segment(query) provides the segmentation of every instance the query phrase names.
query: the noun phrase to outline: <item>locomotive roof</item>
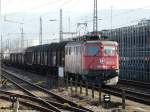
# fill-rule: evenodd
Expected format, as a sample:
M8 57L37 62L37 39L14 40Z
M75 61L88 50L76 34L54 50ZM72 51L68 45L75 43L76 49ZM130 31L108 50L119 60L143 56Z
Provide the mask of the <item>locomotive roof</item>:
M117 45L119 44L115 41L110 41L102 40L99 40L95 41L79 41L73 42L69 42L68 45L77 44L75 45L81 44L85 44L89 43L90 44L94 43L95 44L99 44L112 45Z
M104 41L100 40L98 41L86 41L86 43L98 43L103 44L107 45L105 44L110 45L117 45L119 44L115 41L110 41L102 40Z

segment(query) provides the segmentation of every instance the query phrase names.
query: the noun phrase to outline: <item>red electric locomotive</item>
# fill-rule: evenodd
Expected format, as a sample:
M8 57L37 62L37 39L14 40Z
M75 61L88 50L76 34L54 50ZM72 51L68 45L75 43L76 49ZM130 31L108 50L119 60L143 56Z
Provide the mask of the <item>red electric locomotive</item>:
M93 40L91 41L82 41L72 42L68 43L65 47L65 70L66 74L69 74L69 77L73 77L72 78L78 75L80 78L80 79L92 82L99 83L97 84L101 83L105 85L116 85L118 81L119 73L119 62L118 47L118 43L114 41L98 40Z

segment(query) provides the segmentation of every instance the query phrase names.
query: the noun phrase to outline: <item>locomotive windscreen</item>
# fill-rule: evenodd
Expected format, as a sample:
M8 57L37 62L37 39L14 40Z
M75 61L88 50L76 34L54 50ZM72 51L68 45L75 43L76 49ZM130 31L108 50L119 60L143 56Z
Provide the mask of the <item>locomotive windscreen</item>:
M104 46L104 55L107 56L114 56L116 54L116 50L115 46Z
M87 55L90 56L98 56L99 54L99 46L95 45L88 45L86 48Z

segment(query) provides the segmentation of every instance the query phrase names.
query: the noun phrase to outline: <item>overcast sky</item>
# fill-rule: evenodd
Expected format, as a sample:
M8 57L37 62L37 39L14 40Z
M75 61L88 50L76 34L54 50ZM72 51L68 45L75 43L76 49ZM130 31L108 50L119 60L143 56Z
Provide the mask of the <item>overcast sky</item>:
M41 16L43 20L43 38L48 39L53 38L58 39L59 25L59 11L62 7L63 11L63 30L67 32L69 29L68 21L68 17L70 17L70 31L76 32L77 22L82 22L89 21L87 30L92 32L93 4L94 0L1 0L2 2L2 15L6 15L8 20L9 19L15 21L23 22L24 24L24 29L25 37L26 39L30 38L30 39L34 38L38 39L39 33L39 17ZM112 6L112 27L114 28L118 27L127 26L131 24L135 24L140 20L144 18L150 19L150 0L98 0L98 16L100 20L98 26L99 26L99 30L106 29L110 29L111 23L111 10L110 10ZM17 42L19 37L20 40L20 25L15 23L3 22L2 27L3 25L3 32L4 36L8 39L13 39L17 38ZM56 19L57 21L53 23L49 21L51 19Z
M24 12L48 12L52 10L57 10L58 8L62 8L67 10L70 11L83 11L87 12L93 8L93 1L95 0L2 0L2 13L7 13ZM150 4L150 0L98 0L98 6L99 10L102 9L110 9L110 8L112 5L114 9L132 9L149 6Z

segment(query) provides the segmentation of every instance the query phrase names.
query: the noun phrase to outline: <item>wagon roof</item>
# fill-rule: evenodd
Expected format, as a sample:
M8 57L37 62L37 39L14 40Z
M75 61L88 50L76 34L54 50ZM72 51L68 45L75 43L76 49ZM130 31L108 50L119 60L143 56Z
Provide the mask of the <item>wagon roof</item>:
M47 48L49 44L43 44L45 45L41 45L35 46L34 51L40 51Z
M16 54L21 53L19 54L25 53L26 49L14 49L16 50L12 50L8 53L15 54Z
M74 42L70 42L66 45L70 46L68 45L74 45L87 44L93 44L91 43L97 44L110 45L117 45L119 44L115 41L108 41L102 40L99 40L95 41L82 41Z
M68 42L69 41L62 41L64 42L60 42L58 47L57 48L58 50L64 48L65 46Z
M59 44L60 43L52 43L48 46L48 50L52 50L52 51L56 50Z
M29 47L24 51L29 52L33 52L33 50L34 50L36 46L31 46L33 47Z

